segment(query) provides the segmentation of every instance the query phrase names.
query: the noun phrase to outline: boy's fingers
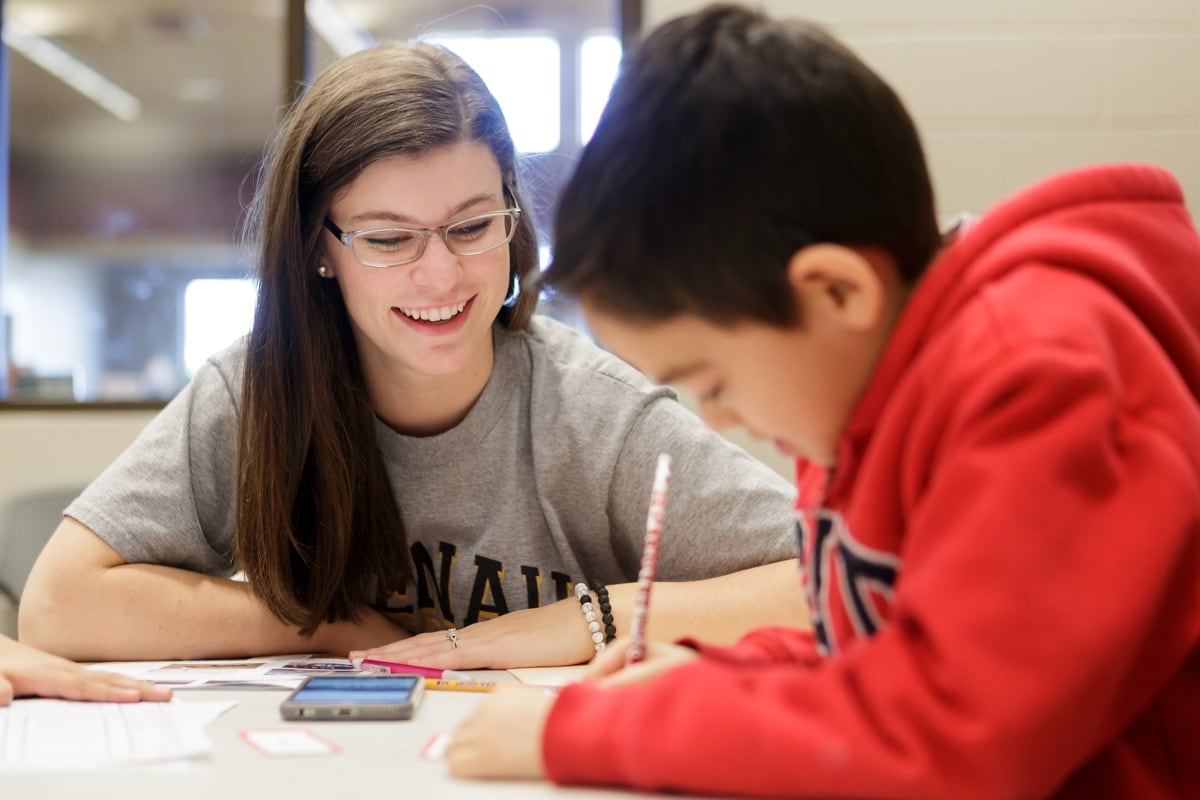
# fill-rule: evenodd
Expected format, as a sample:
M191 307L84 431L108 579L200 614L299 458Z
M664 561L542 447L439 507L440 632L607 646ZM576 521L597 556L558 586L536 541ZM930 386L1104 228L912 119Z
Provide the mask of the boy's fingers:
M0 707L10 705L14 696L13 685L2 675L0 675Z
M628 649L628 640L618 639L608 645L604 651L596 656L589 664L586 669L584 675L584 680L598 680L621 670L624 666Z

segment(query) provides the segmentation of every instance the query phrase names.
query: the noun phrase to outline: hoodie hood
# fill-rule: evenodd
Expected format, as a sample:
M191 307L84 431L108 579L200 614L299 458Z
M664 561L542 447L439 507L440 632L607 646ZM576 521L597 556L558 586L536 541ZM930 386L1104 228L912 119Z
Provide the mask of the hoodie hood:
M1171 174L1156 166L1132 164L1086 168L1051 177L1002 202L967 228L939 255L915 289L899 319L868 388L856 407L839 448L839 466L854 462L888 400L921 350L988 286L1032 265L1073 271L1101 285L1122 301L1161 345L1194 396L1200 398L1200 244L1179 185Z

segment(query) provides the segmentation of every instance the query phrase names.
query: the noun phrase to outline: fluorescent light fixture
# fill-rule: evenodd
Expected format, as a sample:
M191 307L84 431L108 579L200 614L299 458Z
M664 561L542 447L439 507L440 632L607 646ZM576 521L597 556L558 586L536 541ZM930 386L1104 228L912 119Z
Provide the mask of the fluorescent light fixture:
M329 45L340 58L368 48L375 44L373 37L352 24L334 4L333 0L306 0L305 9L308 22Z
M4 19L2 31L4 43L76 90L117 117L125 121L133 121L141 115L141 104L138 99L102 75L57 44L46 38L32 33L11 19Z

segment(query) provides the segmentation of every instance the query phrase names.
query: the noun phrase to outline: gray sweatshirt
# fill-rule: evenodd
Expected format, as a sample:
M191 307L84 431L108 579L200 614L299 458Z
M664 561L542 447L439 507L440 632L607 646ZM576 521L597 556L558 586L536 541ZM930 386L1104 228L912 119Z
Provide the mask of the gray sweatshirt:
M575 581L618 583L636 580L656 456L665 450L674 460L660 548L659 580L699 579L794 557L793 488L770 469L706 427L664 387L660 387L577 332L551 320L536 316L526 332L495 331L495 366L484 391L462 422L442 434L424 437L403 436L377 421L376 434L408 536L414 577L409 586L393 586L384 604L394 618L413 632L460 626L510 611L542 605L568 596ZM92 529L128 562L158 563L223 576L232 574L234 459L245 350L244 340L211 358L125 452L70 505L65 513Z

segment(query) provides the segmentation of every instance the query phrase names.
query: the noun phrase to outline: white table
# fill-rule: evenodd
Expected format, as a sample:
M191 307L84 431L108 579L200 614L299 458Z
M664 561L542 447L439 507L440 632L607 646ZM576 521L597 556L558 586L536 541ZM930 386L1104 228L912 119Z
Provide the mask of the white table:
M278 689L193 689L175 691L180 702L234 700L237 704L205 729L213 742L212 754L179 767L141 767L87 774L30 775L0 775L0 797L4 800L55 800L73 798L88 800L239 800L243 798L307 798L369 800L456 800L571 798L590 800L655 796L616 790L568 789L541 782L464 781L450 777L443 761L423 760L419 753L434 733L451 731L486 694L469 692L429 691L413 720L358 722L283 722L277 708L288 692ZM239 737L242 730L286 727L305 727L341 748L337 754L305 757L267 757Z

